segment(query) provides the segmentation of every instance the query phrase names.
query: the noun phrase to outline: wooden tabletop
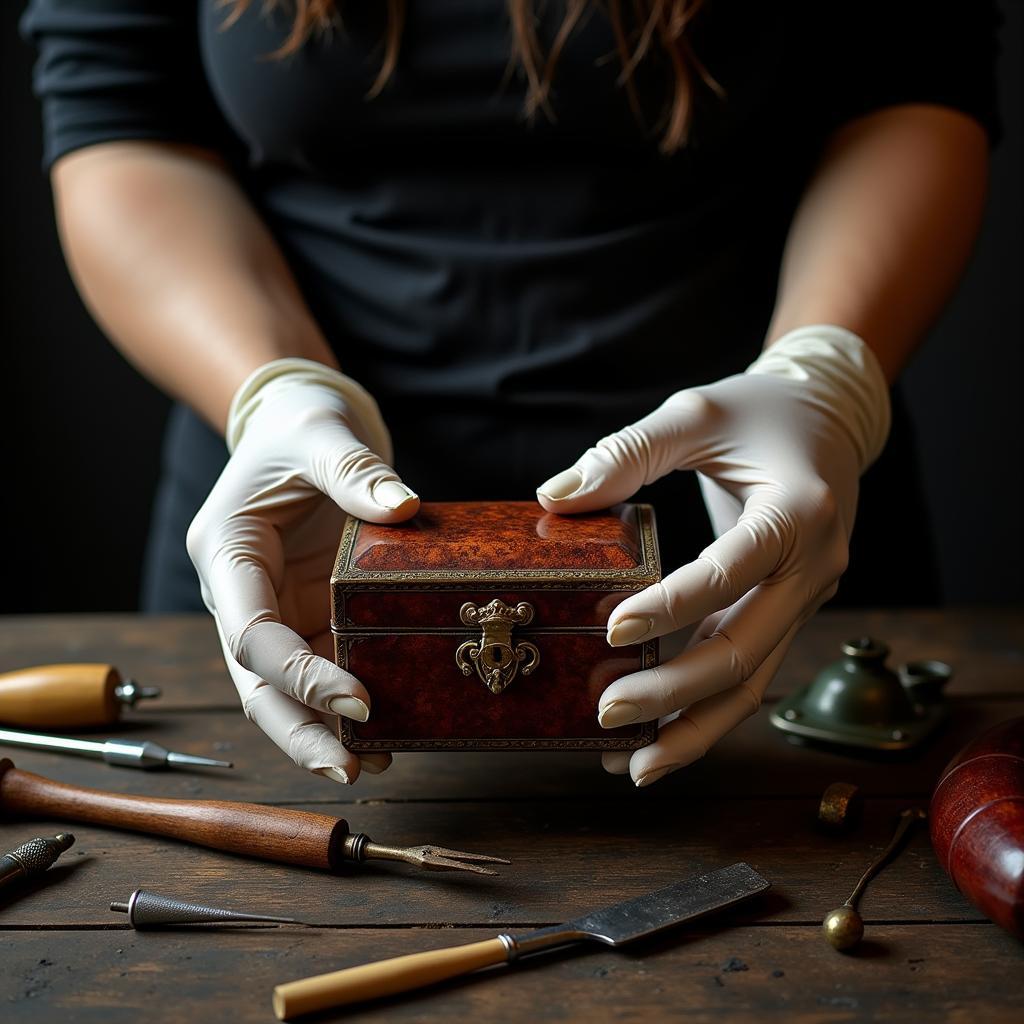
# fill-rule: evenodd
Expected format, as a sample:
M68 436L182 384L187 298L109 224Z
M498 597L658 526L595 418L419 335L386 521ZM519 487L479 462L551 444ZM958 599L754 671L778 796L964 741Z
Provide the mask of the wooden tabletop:
M703 761L643 791L602 772L596 754L405 754L381 777L365 775L350 790L293 766L240 712L207 618L75 617L8 618L0 622L0 671L56 661L109 661L142 683L160 685L165 696L127 714L119 734L236 762L236 770L146 773L58 755L7 750L18 766L53 778L128 793L258 801L340 815L379 841L435 843L512 858L497 878L419 874L403 865L368 867L342 877L259 862L156 838L75 824L76 844L43 879L0 897L0 1016L6 1022L272 1022L271 993L274 984L371 960L532 929L649 891L696 872L744 859L773 883L771 892L731 914L619 951L581 946L347 1013L321 1014L315 1020L389 1021L693 1021L1018 1020L1024 992L1024 946L985 920L954 888L935 860L924 828L871 884L861 902L867 937L855 955L836 953L821 938L820 919L846 898L864 867L888 841L901 808L926 803L942 766L963 743L995 723L1024 713L1024 615L1016 611L823 613L804 629L772 690L775 700L834 658L841 640L870 632L893 647L893 661L935 657L953 665L951 723L927 750L906 763L875 762L791 746L769 725L767 707L720 743ZM205 903L299 918L316 927L262 926L135 933L107 907L140 887ZM833 781L854 782L867 797L863 824L851 837L827 837L814 824L819 795ZM62 828L59 821L0 822L0 852Z

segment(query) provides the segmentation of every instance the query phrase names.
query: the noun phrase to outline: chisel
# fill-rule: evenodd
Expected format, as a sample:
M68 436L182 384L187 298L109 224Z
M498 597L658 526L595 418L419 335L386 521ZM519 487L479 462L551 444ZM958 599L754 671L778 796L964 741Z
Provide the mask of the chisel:
M615 948L735 904L767 890L771 884L745 863L736 863L728 867L692 877L646 895L589 914L564 924L544 928L518 937L506 934L476 943L413 954L278 985L273 991L273 1009L281 1021L337 1006L373 999L415 989L494 965L514 962L523 956L592 939Z

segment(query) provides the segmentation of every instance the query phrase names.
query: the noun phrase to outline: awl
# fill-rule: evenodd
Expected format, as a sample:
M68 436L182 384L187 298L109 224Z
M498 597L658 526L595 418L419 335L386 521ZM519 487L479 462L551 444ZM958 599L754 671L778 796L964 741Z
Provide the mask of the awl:
M124 707L134 707L139 700L159 697L161 691L155 687L141 686L121 675L117 668L108 664L73 663L36 666L0 674L0 722L23 728L42 728L74 731L111 725L117 722Z
M742 861L725 868L692 877L646 895L589 914L572 921L519 936L504 934L477 943L413 954L278 985L273 991L273 1009L281 1021L337 1006L354 1003L411 990L545 950L591 940L617 947L735 904L767 890L771 884Z
M12 730L0 729L0 743L33 749L40 749L100 758L111 764L146 769L174 766L190 766L232 768L233 763L169 750L151 741L138 741L115 739L92 741Z
M110 911L126 914L130 925L137 930L142 930L185 925L215 923L276 923L301 924L295 918L255 914L198 904L166 896L142 889L135 889L126 901L114 901L110 903Z

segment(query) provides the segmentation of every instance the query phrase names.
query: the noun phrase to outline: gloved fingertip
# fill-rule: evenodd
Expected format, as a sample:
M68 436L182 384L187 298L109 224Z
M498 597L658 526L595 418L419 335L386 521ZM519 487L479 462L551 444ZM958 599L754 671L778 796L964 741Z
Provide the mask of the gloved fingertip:
M583 484L583 477L578 469L570 468L555 475L537 488L538 498L545 498L552 501L559 501L570 497L580 490Z
M313 773L318 774L324 777L345 785L350 785L352 781L347 771L340 766L330 766L312 769Z
M606 729L617 728L635 722L640 719L643 713L643 709L640 705L630 701L620 699L616 699L601 708L598 715L599 724Z
M399 480L383 480L375 484L371 489L371 495L375 503L388 512L406 511L405 505L412 510L419 505L419 496ZM417 503L414 507L412 503Z
M653 618L633 615L629 615L621 619L610 627L607 634L607 642L612 646L618 647L631 645L648 636L654 628Z
M634 779L636 788L643 788L652 784L658 781L666 775L682 767L682 763L675 763L648 770Z
M328 703L328 709L331 713L360 722L366 722L370 714L369 708L360 698L350 695L333 697Z
M627 775L629 771L630 759L631 755L629 751L610 751L602 754L602 766L607 773L614 775Z

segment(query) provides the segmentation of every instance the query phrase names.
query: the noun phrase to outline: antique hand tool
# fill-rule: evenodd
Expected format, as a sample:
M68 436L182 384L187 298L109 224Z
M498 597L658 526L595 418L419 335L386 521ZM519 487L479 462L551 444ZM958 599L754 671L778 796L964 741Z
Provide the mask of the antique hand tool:
M1024 717L1018 717L1001 723L966 746L945 769L932 797L930 821L931 839L937 858L956 886L984 915L1022 940L1024 935Z
M100 741L92 741L10 730L0 728L0 744L10 745L101 758L109 764L145 769L179 766L191 766L233 768L233 763L169 750L151 741L138 741L115 739Z
M15 768L9 759L0 759L0 811L28 816L74 820L169 837L249 857L314 868L335 869L348 863L374 859L400 861L431 871L463 871L491 875L496 872L480 866L484 863L509 864L509 860L432 846L394 847L375 843L362 833L351 833L347 821L326 815L249 803L225 801L172 799L114 794L101 790L65 784Z
M834 949L845 951L857 945L863 937L864 927L863 919L856 909L856 904L868 883L896 851L912 825L926 817L926 812L919 808L908 808L901 813L900 822L889 844L863 874L851 895L843 905L829 912L823 922L823 930L827 941Z
M113 665L83 663L44 665L0 674L0 721L17 726L71 729L86 729L116 723L124 707L133 707L138 700L159 697L160 689L153 687L141 687L131 680L123 678Z
M110 903L110 911L128 914L129 924L137 930L202 923L257 922L301 924L293 918L246 913L201 905L168 897L142 889L136 889L125 902L115 901Z
M273 992L273 1009L281 1021L332 1007L407 991L545 950L591 939L616 947L732 905L767 890L771 884L745 863L736 863L726 868L698 875L644 896L597 911L561 925L545 928L517 937L505 934L479 942L404 956L278 985Z
M51 838L35 838L23 844L14 850L0 857L0 889L46 871L54 864L61 854L71 847L76 840L71 833L61 833Z

